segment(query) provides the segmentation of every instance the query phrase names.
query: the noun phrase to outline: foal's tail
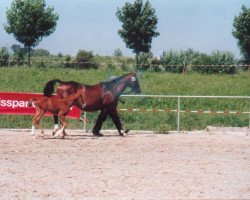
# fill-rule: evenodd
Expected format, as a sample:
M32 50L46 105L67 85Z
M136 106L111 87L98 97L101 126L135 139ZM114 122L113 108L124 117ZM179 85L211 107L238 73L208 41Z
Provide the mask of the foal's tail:
M54 79L49 81L48 81L45 86L43 90L43 92L44 96L49 97L51 97L54 91L54 87L56 82L60 83L64 82L59 79Z
M32 107L32 103L37 101L37 98L33 98L29 100L28 103L28 107Z

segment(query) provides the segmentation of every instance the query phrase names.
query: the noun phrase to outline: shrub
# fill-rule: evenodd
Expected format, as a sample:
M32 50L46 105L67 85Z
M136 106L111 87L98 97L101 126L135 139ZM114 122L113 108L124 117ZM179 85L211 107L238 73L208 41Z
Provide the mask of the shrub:
M70 55L66 55L64 65L64 67L69 68L73 67L74 65L74 63L70 62L71 60L71 56Z
M44 49L32 49L31 52L31 56L34 57L46 57L50 55L49 51Z
M98 67L98 66L94 61L94 56L92 52L92 51L79 50L76 56L75 61L77 63L77 67L83 69L91 69L89 68L97 69Z
M233 74L237 72L236 66L235 65L236 61L234 57L234 54L230 52L216 51L215 51L210 55L204 54L200 54L198 57L193 60L192 65L192 70L200 73L207 74Z
M162 63L164 68L166 72L180 73L183 72L184 60L185 58L181 52L178 52L176 51L171 50L167 52L163 52L163 54L161 58Z
M140 53L138 57L138 64L137 69L142 70L148 70L150 67L151 61L153 57L152 53L150 52L148 53Z
M225 51L214 51L211 56L212 64L213 62L214 68L213 73L233 74L236 73L235 61L234 54L230 52Z
M152 71L156 72L163 71L164 70L161 64L161 60L157 58L153 58L151 62L150 69Z
M0 64L1 68L3 66L8 66L10 55L9 51L7 47L2 47L0 50Z
M11 49L13 53L12 57L10 61L11 66L12 65L16 65L16 63L19 67L20 66L24 64L24 60L26 52L27 52L25 48L23 48L19 45L14 44L14 45L11 46Z
M208 55L203 53L201 54L193 60L191 64L192 64L192 70L199 73L207 74L211 74L213 73L211 65L212 65L212 63L211 56Z

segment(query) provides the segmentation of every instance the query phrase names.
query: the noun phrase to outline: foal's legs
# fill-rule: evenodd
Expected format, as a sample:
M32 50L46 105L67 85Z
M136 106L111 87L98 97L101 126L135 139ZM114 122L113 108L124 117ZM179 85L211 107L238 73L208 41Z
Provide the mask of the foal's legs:
M44 114L44 112L41 112L37 114L33 119L32 126L32 130L33 132L32 133L34 137L35 132L34 134L34 129L33 126L34 128L36 124L37 125L41 131L41 135L44 140L44 132L43 128L40 124L40 121L42 117Z
M54 136L57 131L59 130L58 119L58 115L53 115L54 119L54 126L52 134ZM68 135L65 131L64 129L64 135ZM57 135L59 135L58 133Z
M103 122L105 121L109 113L108 110L105 109L101 110L101 111L99 115L95 125L92 131L94 136L103 136L100 132Z
M116 108L114 108L110 110L109 114L115 125L118 130L118 131L120 135L120 136L124 136L130 131L128 130L123 131L125 130L123 130L122 125L120 121L119 116L117 112Z
M67 122L65 120L65 116L63 115L61 116L59 115L60 120L62 125L62 127L54 136L54 138L58 136L58 135L62 133L62 139L64 139L66 134L65 131L66 125L67 127Z
M32 120L32 124L31 135L35 136L33 135L35 135L35 130L36 120L39 114L40 113L36 113Z

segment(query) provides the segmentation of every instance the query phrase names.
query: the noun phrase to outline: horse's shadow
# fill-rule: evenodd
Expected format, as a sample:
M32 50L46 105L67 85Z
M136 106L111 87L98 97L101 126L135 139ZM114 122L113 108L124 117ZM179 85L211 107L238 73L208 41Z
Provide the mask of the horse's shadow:
M57 137L55 138L52 136L48 137L48 136L43 139L45 140L89 140L87 139L94 140L102 139L111 138L117 138L119 137L124 138L129 137L132 135L127 135L124 137L123 137L119 135L104 135L100 137L95 136L91 135L82 134L78 134L76 135L69 135L67 136L63 139L61 137Z

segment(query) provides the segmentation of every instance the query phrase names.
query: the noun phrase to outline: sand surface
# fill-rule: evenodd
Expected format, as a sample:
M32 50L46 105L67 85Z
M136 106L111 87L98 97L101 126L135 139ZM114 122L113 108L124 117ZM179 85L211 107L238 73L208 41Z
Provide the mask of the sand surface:
M120 137L116 132L103 132L105 136L100 138L94 137L89 133L84 133L77 131L68 131L71 135L64 140L51 138L50 131L45 131L46 139L34 139L27 131L5 130L0 130L0 199L42 199L133 199L232 199L250 199L250 136L244 135L193 133L168 134L138 133L134 132L126 137Z

